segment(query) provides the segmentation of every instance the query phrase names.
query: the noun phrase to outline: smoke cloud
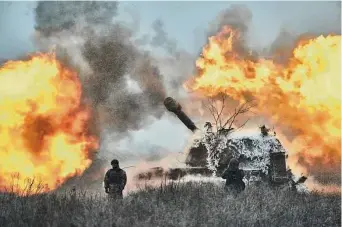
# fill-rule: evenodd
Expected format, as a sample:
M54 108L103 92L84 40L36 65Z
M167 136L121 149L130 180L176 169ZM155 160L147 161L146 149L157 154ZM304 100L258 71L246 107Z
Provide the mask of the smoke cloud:
M85 97L90 100L99 117L101 126L106 126L116 131L123 133L141 128L146 123L149 116L160 118L164 110L161 105L165 95L165 90L162 76L155 62L147 51L134 44L134 33L130 29L115 22L118 4L114 2L39 2L36 9L36 40L40 48L44 49L54 46L59 57L79 71L83 85ZM134 81L140 89L133 92L128 86L129 81Z
M164 28L164 24L162 20L158 19L153 22L152 27L155 33L155 36L153 36L151 41L151 45L157 47L161 47L165 49L169 54L174 55L179 55L178 51L177 50L177 44L176 40L171 39L168 35Z
M225 9L218 14L215 19L210 25L208 29L208 36L213 36L217 34L224 26L228 26L235 30L239 31L240 37L237 42L235 42L233 47L236 52L240 54L240 56L251 57L250 51L249 50L247 41L248 39L249 29L251 25L252 19L252 13L246 6L239 4L234 4L229 8Z
M243 34L247 33L251 22L252 22L252 13L245 5L236 4L232 5L231 6L231 7L219 12L215 19L210 25L208 31L208 35L211 36L216 35L225 25L229 25L231 27L235 30L239 30Z
M267 55L271 57L279 63L286 64L289 57L291 57L293 48L295 47L299 40L309 39L315 37L322 35L337 34L341 34L341 7L339 2L301 2L297 4L293 4L293 7L296 7L296 5L300 4L302 8L309 8L313 5L318 5L327 16L321 17L322 13L317 11L309 13L308 18L304 19L298 23L304 26L300 28L294 29L297 25L292 23L284 25L280 28L279 33L271 45L269 46ZM306 23L303 25L303 21Z

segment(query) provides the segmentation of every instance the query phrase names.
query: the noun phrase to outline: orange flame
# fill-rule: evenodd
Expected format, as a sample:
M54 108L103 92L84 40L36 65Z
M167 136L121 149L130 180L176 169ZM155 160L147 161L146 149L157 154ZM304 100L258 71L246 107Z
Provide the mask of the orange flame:
M254 60L240 56L234 45L239 40L239 33L225 26L218 35L209 38L209 42L203 49L202 54L196 62L197 74L185 83L185 88L199 93L206 96L215 96L222 92L240 102L253 98L258 104L256 111L271 120L280 129L284 126L291 129L292 133L291 138L287 135L288 143L284 145L290 152L290 167L298 174L302 173L307 174L318 175L322 172L332 174L340 174L341 146L340 132L341 112L341 78L341 36L333 35L323 36L301 41L293 51L293 55L287 65L280 65L269 59L260 59Z
M90 117L90 111L81 102L81 85L76 73L65 67L55 59L54 54L38 54L25 61L9 61L0 68L0 158L1 162L0 169L0 190L4 190L13 183L13 174L19 174L21 179L38 179L46 185L45 191L54 190L68 178L81 173L91 164L90 155L98 147L97 138L89 135L88 124ZM19 190L26 188L25 182L21 180L18 184Z

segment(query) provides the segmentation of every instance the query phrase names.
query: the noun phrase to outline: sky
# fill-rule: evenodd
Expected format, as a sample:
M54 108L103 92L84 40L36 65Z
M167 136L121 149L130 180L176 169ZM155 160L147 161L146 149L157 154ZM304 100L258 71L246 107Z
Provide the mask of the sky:
M176 39L179 47L196 55L206 41L205 33L209 23L215 19L219 12L229 7L233 2L220 1L222 2L203 1L197 2L185 2L181 1L175 2L127 2L121 2L119 6L121 19L130 22L132 13L137 17L140 24L140 31L145 34L153 31L152 30L151 24L157 19L161 19L164 23L164 27L169 36ZM338 6L336 2L324 3L326 2L281 2L277 1L269 2L254 2L237 2L247 6L251 11L253 16L252 21L252 37L250 37L250 45L257 47L265 47L269 46L279 33L280 30L284 27L294 32L308 31L314 28L329 29L329 25L340 22ZM15 58L26 52L35 50L31 38L34 31L34 12L35 2L0 2L0 59L8 59ZM156 122L147 128L135 134L137 143L153 143L174 150L180 151L186 142L189 132L181 123L175 124L164 118L160 121ZM172 137L161 136L165 130L167 128Z
M226 1L213 2L209 1L190 2L180 1L160 2L156 1L146 2L135 2L127 1L120 3L120 17L128 20L131 16L127 12L133 12L139 15L140 27L142 32L152 31L151 24L158 18L164 22L166 30L172 38L176 39L178 44L181 48L193 53L197 53L205 41L204 33L208 26L209 22L213 20L220 11L229 7L233 3ZM294 31L300 31L304 28L309 28L308 24L312 24L324 27L341 19L336 16L337 6L336 2L289 2L291 1L283 2L278 1L260 2L256 1L248 2L244 2L240 1L235 3L246 5L251 11L253 15L252 21L253 38L251 41L254 46L266 46L272 42L278 34L280 29L284 26ZM34 27L34 8L36 3L32 1L26 2L0 2L0 58L13 58L28 50L33 50L33 45L31 39Z
M178 42L182 47L190 51L195 52L200 48L205 41L203 34L211 21L224 9L229 8L231 4L241 4L245 5L252 11L253 17L253 24L252 28L255 36L251 44L265 46L273 41L283 26L295 31L300 31L310 23L314 23L316 26L320 24L324 26L329 23L333 23L335 19L340 20L340 18L332 16L336 12L335 3L318 2L310 1L302 2L298 1L294 2L266 1L267 2L254 1L250 2L206 1L192 2L175 1L173 2L126 2L122 3L122 8L129 8L140 13L142 26L144 30L148 30L153 21L157 18L161 18L164 21L166 29ZM202 35L202 39L197 38Z

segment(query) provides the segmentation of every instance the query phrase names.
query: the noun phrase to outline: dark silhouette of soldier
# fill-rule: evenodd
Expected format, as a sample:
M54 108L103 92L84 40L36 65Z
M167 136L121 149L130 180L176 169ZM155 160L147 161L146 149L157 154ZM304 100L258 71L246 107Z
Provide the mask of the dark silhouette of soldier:
M125 171L119 167L119 161L115 159L111 161L112 168L107 171L105 175L104 182L105 191L109 196L109 198L118 199L116 198L122 199L123 197L122 191L123 191L126 185L127 181L127 176Z
M228 167L224 172L222 176L223 179L226 179L225 189L234 193L235 194L237 194L241 192L245 189L245 184L243 181L244 174L243 170L239 169L239 162L237 159L233 158L232 158L229 163Z

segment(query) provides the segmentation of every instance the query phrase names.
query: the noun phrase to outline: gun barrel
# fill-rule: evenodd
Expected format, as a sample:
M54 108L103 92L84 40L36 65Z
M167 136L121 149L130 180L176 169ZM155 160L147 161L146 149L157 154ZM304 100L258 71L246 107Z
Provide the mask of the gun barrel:
M181 106L177 101L170 97L168 97L164 100L164 104L167 110L174 113L183 123L187 128L194 132L197 128L195 125L187 115L182 111L182 107Z

